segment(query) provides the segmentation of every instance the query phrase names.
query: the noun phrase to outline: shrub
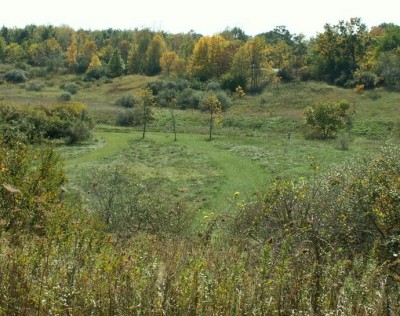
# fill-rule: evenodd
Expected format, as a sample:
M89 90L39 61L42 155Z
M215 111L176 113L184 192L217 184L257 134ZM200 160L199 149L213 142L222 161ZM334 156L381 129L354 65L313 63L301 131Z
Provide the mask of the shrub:
M363 85L366 90L372 89L376 87L379 82L379 79L377 75L371 72L363 71L358 70L358 71L355 72L354 79L357 85L358 84Z
M18 69L13 69L15 70L11 70L5 73L4 78L7 82L16 83L22 83L27 81L28 80L27 73L26 71Z
M90 172L85 185L86 191L92 196L89 200L92 209L97 211L109 230L122 236L129 236L135 233L144 232L161 236L173 233L176 234L185 228L190 218L188 213L185 214L179 205L169 205L164 196L157 193L160 191L159 184L153 180L140 180L138 176L131 169L118 165L114 165L102 169L98 168Z
M206 100L210 95L215 95L220 103L220 104L222 111L226 111L232 104L232 100L230 98L224 91L220 90L218 91L214 91L203 95L203 96L202 100Z
M208 90L206 91L217 91L221 89L221 86L219 82L215 81L210 81L207 85L206 89Z
M223 74L221 78L221 85L222 89L227 90L234 92L237 86L241 86L242 88L246 88L246 84L247 80L246 80L245 76L241 75L236 75L236 76L229 74Z
M37 92L42 91L45 86L45 84L44 83L35 81L36 82L31 82L26 85L25 88L28 91L33 91Z
M336 147L340 150L349 150L350 146L351 139L349 134L344 132L339 132L336 138Z
M165 89L161 91L160 91L158 95L157 96L157 103L161 106L162 106L166 107L170 105L173 99L176 99L177 95L178 94L176 90L170 89Z
M97 80L101 78L106 76L107 72L107 70L105 66L101 66L103 67L98 67L94 68L91 70L86 72L83 76L83 80L86 81L92 81Z
M146 87L148 88L152 91L153 95L157 95L164 87L164 81L160 80L155 80L157 81L151 81L147 83Z
M137 101L134 97L135 96L130 95L126 95L118 98L115 102L116 105L119 106L127 108L133 108Z
M127 109L127 110L119 112L116 120L116 124L120 126L127 126L125 127L138 125L140 124L140 120L135 110L131 109Z
M67 102L71 100L72 98L72 96L70 92L64 92L58 97L58 101L65 102Z
M348 122L348 116L346 112L349 109L350 105L348 101L340 101L338 102L330 102L320 103L315 105L311 107L306 108L305 113L305 122L310 131L312 135L318 136L325 139L331 137L335 136L335 133L345 126L346 122Z
M109 84L113 82L112 78L106 77L107 76L103 76L100 78L100 82L104 84Z
M197 109L199 106L201 99L201 92L195 91L194 89L190 88L185 88L177 97L177 105L182 109Z
M92 136L92 129L91 125L86 123L87 122L80 121L76 121L72 123L73 124L69 127L65 140L66 144L70 144L69 145L81 142L90 139Z
M77 93L79 91L80 87L78 84L74 83L69 83L65 85L64 84L62 89L66 91L67 92L68 92L72 95Z

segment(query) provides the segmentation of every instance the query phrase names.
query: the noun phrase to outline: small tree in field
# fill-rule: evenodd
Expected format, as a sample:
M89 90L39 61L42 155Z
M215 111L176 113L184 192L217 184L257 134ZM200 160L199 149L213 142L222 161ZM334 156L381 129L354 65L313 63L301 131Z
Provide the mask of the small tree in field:
M207 97L201 108L204 112L206 112L210 115L209 120L209 140L213 139L212 138L212 133L215 120L218 119L218 114L220 114L222 110L221 105L221 103L215 95L210 95L212 96Z
M147 88L142 90L141 90L139 98L141 106L142 106L142 115L143 131L143 135L142 137L144 140L147 127L148 124L154 119L152 111L152 107L156 105L155 97L153 95L151 89Z
M305 122L307 126L311 130L314 135L321 137L325 139L334 136L340 129L344 127L347 117L348 117L346 111L349 109L350 105L348 101L340 101L338 102L332 102L320 103L311 107L306 108L305 113Z

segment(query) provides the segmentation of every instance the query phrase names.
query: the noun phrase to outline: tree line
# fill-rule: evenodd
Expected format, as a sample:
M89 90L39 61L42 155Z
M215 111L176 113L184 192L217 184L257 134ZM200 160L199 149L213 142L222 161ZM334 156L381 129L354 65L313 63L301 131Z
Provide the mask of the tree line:
M352 18L348 21L339 21L337 25L325 24L323 32L309 39L304 36L290 33L285 26L279 26L270 31L253 36L249 36L239 27L229 28L212 36L203 36L194 32L174 34L147 29L121 30L75 30L68 26L36 25L28 25L23 28L10 28L3 26L0 30L0 63L13 64L21 68L32 66L45 68L46 72L83 74L87 80L95 80L104 77L116 77L128 74L163 75L170 77L197 79L201 81L218 80L223 88L234 91L239 85L249 91L257 91L267 84L299 80L317 80L344 87L363 89L370 89L380 85L392 88L398 88L400 84L400 49L400 26L386 23L368 28L360 18ZM37 71L32 76L41 74Z

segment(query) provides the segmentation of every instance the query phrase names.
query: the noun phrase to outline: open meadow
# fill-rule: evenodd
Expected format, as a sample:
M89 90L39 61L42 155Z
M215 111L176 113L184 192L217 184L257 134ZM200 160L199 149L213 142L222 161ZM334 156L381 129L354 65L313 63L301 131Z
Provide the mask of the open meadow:
M222 114L222 122L215 127L213 140L207 140L208 127L206 114L195 110L175 110L177 126L177 141L174 140L170 110L162 107L155 108L155 120L150 125L146 138L142 140L141 127L125 128L116 126L116 118L121 109L114 102L122 95L134 94L155 78L134 75L116 78L109 82L83 82L70 75L44 79L45 88L38 92L27 91L25 84L16 85L6 84L0 85L0 93L4 100L26 104L51 104L57 102L57 96L61 93L60 86L76 82L79 88L72 98L87 105L90 114L96 123L94 136L91 141L71 146L63 146L58 149L63 155L71 189L82 191L82 184L96 168L107 168L113 166L128 166L140 178L155 181L159 184L159 193L169 199L186 203L199 216L208 212L224 212L230 210L232 197L246 199L256 191L265 191L273 180L286 178L291 179L308 178L313 174L312 163L316 163L322 173L337 164L344 164L355 157L373 153L388 141L396 141L400 134L400 94L377 89L361 93L316 82L283 84L267 88L261 93L238 98L233 95L233 105ZM304 108L319 102L338 101L344 99L349 101L352 126L335 139L323 140L305 138L304 117Z

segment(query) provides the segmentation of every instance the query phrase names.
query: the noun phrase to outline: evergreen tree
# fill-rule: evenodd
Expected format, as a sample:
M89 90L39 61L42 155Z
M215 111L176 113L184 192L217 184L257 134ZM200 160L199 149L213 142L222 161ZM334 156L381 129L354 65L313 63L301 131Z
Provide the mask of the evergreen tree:
M121 56L121 53L119 49L115 49L110 59L108 68L108 72L111 77L116 77L120 76L124 73L125 69L125 65Z

